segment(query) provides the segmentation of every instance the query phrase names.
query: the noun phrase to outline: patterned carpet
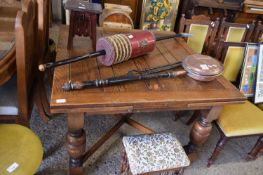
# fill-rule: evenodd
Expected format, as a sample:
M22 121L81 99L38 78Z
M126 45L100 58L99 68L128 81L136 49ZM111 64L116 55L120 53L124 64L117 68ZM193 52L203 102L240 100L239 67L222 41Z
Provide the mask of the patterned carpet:
M246 162L244 159L247 153L257 140L257 137L239 138L230 140L226 145L213 166L209 168L206 167L206 163L208 158L211 154L214 147L219 137L218 130L214 127L213 131L207 142L203 148L199 149L199 159L191 164L185 171L185 175L201 175L206 174L221 175L225 174L232 175L263 175L263 155L254 161ZM37 111L34 109L31 122L31 127L41 139L44 147L45 155L44 159L38 171L44 174L53 174L58 175L67 174L68 162L67 153L65 147L65 136L67 129L66 115L60 115L55 117L47 124L43 123L39 117ZM128 125L124 125L113 137L90 158L85 164L85 174L104 175L111 175L119 173L119 166L122 149L121 139L123 135L129 135L140 134ZM189 113L186 113L184 117L177 121L173 121L173 114L170 112L162 112L158 113L153 113L135 114L132 118L142 123L158 132L167 132L167 131L175 133L182 144L187 144L191 126L187 126L183 123L189 118ZM87 149L93 143L106 131L112 126L113 126L117 119L109 116L87 116L85 119L86 138L87 142Z

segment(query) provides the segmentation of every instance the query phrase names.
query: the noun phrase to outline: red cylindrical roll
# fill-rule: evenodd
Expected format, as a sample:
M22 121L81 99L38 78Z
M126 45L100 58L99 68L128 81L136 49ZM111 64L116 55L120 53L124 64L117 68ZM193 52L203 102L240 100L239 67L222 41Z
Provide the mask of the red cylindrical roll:
M114 64L116 64L138 56L146 54L154 50L155 46L155 37L153 33L149 31L139 31L141 32L137 32L128 34L118 34L106 37L104 37L100 38L97 42L96 51L105 50L106 54L104 55L99 56L98 59L103 65L110 66Z
M131 58L133 58L138 56L143 55L150 52L154 50L155 46L155 37L153 33L149 31L139 31L141 32L136 32L128 34L125 35L129 38L132 48Z

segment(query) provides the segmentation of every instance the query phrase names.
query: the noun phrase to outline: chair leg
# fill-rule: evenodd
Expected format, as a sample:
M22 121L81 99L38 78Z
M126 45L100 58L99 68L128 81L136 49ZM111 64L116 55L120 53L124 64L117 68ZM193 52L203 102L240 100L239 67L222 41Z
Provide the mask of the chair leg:
M263 150L263 136L260 136L256 143L252 149L248 154L246 158L247 161L251 160L255 160L258 154L261 150L262 148Z
M174 111L174 121L176 121L181 117L181 113L183 112L180 111Z
M219 154L225 144L227 140L227 138L223 133L218 141L216 146L211 156L208 161L207 166L208 167L212 166L210 165L213 164L216 158Z
M193 123L197 118L197 117L201 115L200 112L201 111L194 111L193 115L191 117L187 122L186 124L189 125Z
M46 92L43 81L39 79L37 83L36 91L34 95L34 100L36 104L39 114L42 120L46 123L49 121L50 113L49 105L48 102L45 92Z

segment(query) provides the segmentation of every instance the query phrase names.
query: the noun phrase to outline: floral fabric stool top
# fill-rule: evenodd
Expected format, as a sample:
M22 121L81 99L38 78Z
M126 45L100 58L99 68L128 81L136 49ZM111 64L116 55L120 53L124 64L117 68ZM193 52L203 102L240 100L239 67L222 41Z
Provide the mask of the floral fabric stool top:
M134 175L139 174L151 173L162 172L175 171L181 173L183 172L183 167L189 166L190 162L180 143L172 133L163 133L161 134L140 135L134 136L125 136L122 141L124 146L125 150L121 164L121 172L125 172L125 174L130 174L130 173Z

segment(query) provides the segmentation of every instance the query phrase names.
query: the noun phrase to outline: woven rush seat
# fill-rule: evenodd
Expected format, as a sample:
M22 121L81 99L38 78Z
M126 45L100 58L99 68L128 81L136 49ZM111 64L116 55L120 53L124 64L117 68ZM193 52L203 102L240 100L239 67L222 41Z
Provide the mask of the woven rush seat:
M141 135L133 136L125 136L122 141L125 149L124 162L124 168L121 170L129 170L133 175L138 174L153 173L157 172L174 171L182 170L184 166L185 167L190 165L190 162L185 152L180 143L175 136L171 133L164 133L160 134Z

